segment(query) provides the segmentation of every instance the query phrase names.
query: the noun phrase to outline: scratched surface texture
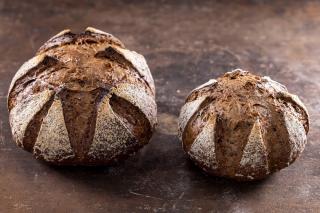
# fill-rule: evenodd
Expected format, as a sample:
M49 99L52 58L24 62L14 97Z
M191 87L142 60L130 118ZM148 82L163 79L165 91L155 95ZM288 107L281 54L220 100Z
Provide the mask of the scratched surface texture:
M0 2L0 207L0 212L257 212L320 212L320 207L320 72L320 2L314 1L222 1L108 1L27 1L9 0ZM33 56L38 47L51 36L65 28L70 28L79 33L88 26L92 26L113 34L122 40L128 48L139 52L146 57L156 83L159 125L149 145L121 165L112 168L52 167L35 160L30 154L16 147L12 140L6 106L6 94L12 77L22 63ZM263 181L251 183L237 183L224 179L206 176L191 163L183 152L177 136L177 116L186 96L192 88L235 68L241 68L264 75L268 75L287 86L290 91L299 95L308 108L311 118L311 125L306 148L300 159L291 166Z

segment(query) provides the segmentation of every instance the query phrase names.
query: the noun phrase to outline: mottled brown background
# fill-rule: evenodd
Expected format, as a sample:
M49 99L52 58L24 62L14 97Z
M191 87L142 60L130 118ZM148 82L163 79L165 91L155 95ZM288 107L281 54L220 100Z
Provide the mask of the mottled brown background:
M320 212L320 165L319 160L320 112L320 1L232 1L143 1L116 1L112 2L96 1L28 1L8 0L0 2L0 153L0 212L175 212ZM118 167L80 168L63 168L51 167L33 159L30 154L17 148L11 137L6 106L6 95L9 84L14 74L21 64L32 56L40 45L50 37L65 28L70 28L79 33L87 26L94 26L115 35L123 41L129 49L136 50L145 56L156 81L159 124L151 143L133 157ZM292 93L298 94L305 103L311 116L311 125L308 144L301 158L291 166L261 182L251 183L235 183L224 179L209 177L200 172L185 156L176 135L178 112L190 89L237 67L273 77L272 78L285 84Z

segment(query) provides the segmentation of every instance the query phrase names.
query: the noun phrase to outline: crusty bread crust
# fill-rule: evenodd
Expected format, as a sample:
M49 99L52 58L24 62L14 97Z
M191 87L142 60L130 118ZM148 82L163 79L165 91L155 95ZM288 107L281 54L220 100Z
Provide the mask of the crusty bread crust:
M109 103L110 98L107 96L105 96L99 105L98 109L98 113L95 130L96 129L94 136L93 142L88 153L90 163L103 160L108 161L117 161L121 156L125 155L134 148L138 148L142 145L135 139L130 130L119 118L113 111Z
M33 153L36 158L44 160L51 163L60 163L74 158L75 155L71 146L63 115L63 111L62 104L60 100L55 100L49 110L46 116L43 121L35 144L33 149Z
M286 167L295 161L304 149L307 140L306 136L309 129L309 119L307 109L297 96L290 94L284 86L268 77L260 77L239 69L227 73L217 80L211 80L195 89L188 96L185 104L182 108L179 119L179 136L183 143L183 147L191 159L204 170L211 174L244 181L261 179L274 172Z
M119 39L112 35L96 29L89 27L82 33L76 35L69 30L65 30L52 37L39 50L36 56L25 63L18 71L12 80L8 95L8 106L10 117L10 122L14 138L18 145L34 154L36 158L58 165L106 165L115 163L135 152L149 141L157 123L154 82L151 73L143 56L133 51L127 50Z
M24 147L23 140L25 136L27 128L28 125L36 114L41 110L54 94L54 92L49 90L45 90L45 91L32 95L25 99L19 103L11 110L10 117L10 122L13 135L13 136L15 140L18 145L19 146L23 148Z

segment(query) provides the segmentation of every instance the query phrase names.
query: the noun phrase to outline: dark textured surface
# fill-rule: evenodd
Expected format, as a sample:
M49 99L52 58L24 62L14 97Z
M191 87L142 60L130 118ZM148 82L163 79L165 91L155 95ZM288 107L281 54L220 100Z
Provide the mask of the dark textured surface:
M114 2L92 1L28 1L9 0L0 2L0 48L1 52L0 75L0 212L144 212L209 212L320 212L320 160L318 143L320 122L320 1L240 1L232 3L225 1L157 1L118 1ZM92 26L113 34L123 41L128 48L139 52L146 57L156 82L159 124L151 143L142 150L138 154L119 166L110 168L52 167L35 160L30 154L16 147L11 137L6 106L6 94L13 75L23 62L33 56L39 46L51 36L65 28L70 28L79 33L88 26ZM196 86L204 82L236 67L247 69L256 73L269 76L287 86L290 92L298 94L304 102L309 110L311 121L308 143L302 156L291 166L263 181L252 183L237 183L204 175L186 158L176 135L178 113L188 92Z

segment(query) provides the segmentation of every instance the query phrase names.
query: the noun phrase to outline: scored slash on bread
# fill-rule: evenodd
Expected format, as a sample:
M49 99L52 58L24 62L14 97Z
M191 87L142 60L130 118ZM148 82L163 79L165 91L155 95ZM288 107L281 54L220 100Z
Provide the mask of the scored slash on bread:
M261 172L265 174L269 174L270 172L268 166L268 155L267 150L264 143L263 138L260 120L258 118L255 123L254 123L249 136L248 137L248 141L243 150L243 154L241 158L240 165L236 175L240 175L245 176L249 178L253 178L252 175L254 175L250 168L250 167Z
M93 142L88 153L89 158L93 160L96 159L106 159L110 160L114 158L119 155L124 155L128 153L125 153L132 150L132 146L136 146L135 142L135 138L130 131L126 126L118 117L114 112L111 107L109 103L109 97L105 96L99 105L98 110L98 114L96 124L96 131L93 140Z
M13 133L13 135L17 144L23 148L24 146L23 140L26 134L27 128L28 125L36 114L40 112L49 101L54 94L54 92L49 90L45 90L45 91L32 95L23 100L14 107L10 113L14 116L10 116L10 122Z
M33 153L35 156L37 158L46 160L48 162L61 162L66 161L75 157L75 154L71 146L66 126L64 121L63 110L61 101L58 99L54 100L46 116L43 120L41 126L38 136L33 148Z
M198 87L191 92L181 110L179 118L179 136L182 141L183 147L191 159L205 171L211 174L239 180L253 180L260 179L289 165L295 161L304 149L307 139L307 135L309 128L309 118L306 108L297 96L290 94L284 86L268 77L260 77L238 69L224 75L216 80L212 80Z
M37 55L22 65L12 80L8 95L8 106L11 126L14 138L18 145L31 152L38 158L54 164L79 164L86 165L109 164L122 159L135 152L149 141L157 121L156 116L157 111L156 107L154 82L151 73L143 56L133 51L127 50L119 39L105 32L89 27L83 33L75 34L68 30L64 30L47 41L38 51Z

